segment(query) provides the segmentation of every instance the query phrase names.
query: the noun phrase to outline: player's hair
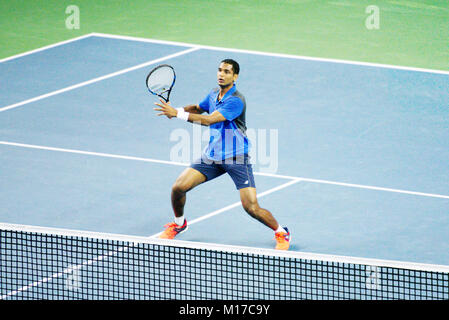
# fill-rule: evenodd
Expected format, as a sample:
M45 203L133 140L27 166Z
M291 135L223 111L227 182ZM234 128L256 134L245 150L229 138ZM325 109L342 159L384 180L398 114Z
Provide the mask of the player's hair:
M220 62L223 63L224 63L232 65L233 70L234 74L239 74L240 69L239 65L235 60L231 59L225 59Z

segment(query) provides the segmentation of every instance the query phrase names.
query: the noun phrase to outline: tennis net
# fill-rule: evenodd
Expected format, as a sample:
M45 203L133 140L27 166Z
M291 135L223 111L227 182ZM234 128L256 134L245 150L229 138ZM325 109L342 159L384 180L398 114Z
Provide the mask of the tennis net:
M275 250L241 247L98 233L7 224L0 224L0 299L10 300L47 299L54 300L69 299L117 300L121 299L146 300L172 299L179 300L201 300L206 299L227 300L366 299L432 299L449 299L449 266L441 266L294 252L280 252Z

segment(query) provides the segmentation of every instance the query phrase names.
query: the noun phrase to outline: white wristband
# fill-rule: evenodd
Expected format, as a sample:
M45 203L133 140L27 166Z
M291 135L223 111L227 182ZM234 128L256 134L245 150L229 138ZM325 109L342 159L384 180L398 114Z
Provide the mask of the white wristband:
M188 121L189 115L189 113L187 112L185 112L184 108L179 108L175 109L179 112L177 112L177 118L181 119L185 121Z

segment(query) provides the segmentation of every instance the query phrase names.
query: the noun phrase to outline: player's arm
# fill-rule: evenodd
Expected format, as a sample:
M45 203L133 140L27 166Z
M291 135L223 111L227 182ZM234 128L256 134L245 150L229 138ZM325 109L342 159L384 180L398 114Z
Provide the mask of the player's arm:
M189 105L183 108L185 112L189 113L187 120L188 122L200 124L205 126L209 126L214 123L219 122L225 121L226 120L220 112L216 111L215 111L211 114L201 115L205 112L199 105L195 104L197 105Z
M173 108L169 101L168 103L160 99L160 103L156 103L154 104L160 108L154 108L155 111L160 111L162 112L157 114L158 116L163 115L167 116L170 119L177 116L177 109ZM199 105L195 104L191 104L181 108L186 112L196 114L200 114L206 112L202 109L201 109Z
M201 107L197 104L190 104L192 105L188 105L183 108L185 112L196 114L201 114L205 112L205 110L201 109Z
M187 120L188 122L200 124L205 126L209 126L215 123L220 122L226 121L226 119L219 111L215 111L211 114L205 114L207 115L198 114L193 114L189 113L188 116Z
M160 103L154 103L160 108L155 108L153 109L160 112L157 116L164 115L169 118L176 117L194 123L200 124L205 126L209 126L215 123L225 121L226 119L219 111L215 111L211 114L200 114L205 111L203 110L197 105L190 105L183 108L179 108L175 109L168 103L160 99ZM195 111L191 113L188 110L192 109L191 110Z

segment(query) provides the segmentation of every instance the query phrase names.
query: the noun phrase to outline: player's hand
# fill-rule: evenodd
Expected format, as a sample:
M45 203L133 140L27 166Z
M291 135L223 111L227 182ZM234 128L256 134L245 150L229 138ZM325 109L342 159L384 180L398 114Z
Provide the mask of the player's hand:
M164 115L168 118L170 119L177 116L177 110L170 105L170 102L166 102L162 99L160 99L160 103L154 103L160 108L154 108L155 111L160 111L160 113L156 114L159 116Z

